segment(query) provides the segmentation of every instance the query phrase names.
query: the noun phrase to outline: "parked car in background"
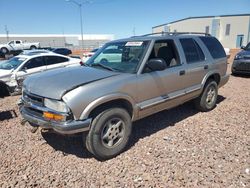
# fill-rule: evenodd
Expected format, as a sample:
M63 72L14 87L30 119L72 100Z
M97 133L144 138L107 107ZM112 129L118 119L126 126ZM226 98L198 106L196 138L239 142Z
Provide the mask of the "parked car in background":
M64 48L52 48L51 51L55 53L67 56L73 53L72 52L70 49Z
M98 51L98 48L96 48L94 49L89 52L87 52L83 53L83 57L82 58L83 62L85 62L91 57Z
M17 51L21 50L32 49L30 50L36 49L40 47L40 43L38 42L28 43L27 41L27 43L20 40L13 40L11 41L6 44L0 44L0 49L3 54L7 54L11 52L12 51Z
M232 74L250 74L250 43L248 43L248 44L245 48L243 45L242 50L243 51L238 52L235 56L231 70L232 72Z
M31 76L24 81L23 88L23 93L20 104L20 111L24 120L23 122L28 121L30 125L36 128L40 127L46 130L51 130L63 134L71 134L89 131L83 135L86 141L86 148L97 158L101 160L109 159L121 153L125 148L131 135L132 127L132 122L166 109L172 108L193 99L197 109L205 112L213 109L216 105L219 88L227 83L229 76L227 72L227 59L223 47L217 39L207 34L175 33L154 34L124 39L107 43L80 68L59 69Z
M72 58L51 52L43 53L31 53L33 52L28 53L26 52L25 54L16 56L10 59L0 63L0 95L19 94L21 90L23 80L28 76L33 74L53 69L71 66L80 66L80 59Z

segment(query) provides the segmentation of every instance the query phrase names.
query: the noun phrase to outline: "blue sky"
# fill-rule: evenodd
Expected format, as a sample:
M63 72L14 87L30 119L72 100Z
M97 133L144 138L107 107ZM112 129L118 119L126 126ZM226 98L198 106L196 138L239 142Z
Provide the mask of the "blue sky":
M133 35L133 28L135 28L136 35L150 33L153 26L192 16L220 15L229 14L235 14L250 13L250 0L175 0L177 1L169 0L90 0L90 3L84 3L83 8L83 30L84 34L114 34L116 39ZM4 28L7 24L10 34L64 34L80 34L80 24L79 11L77 6L64 0L0 0L0 33L5 34ZM87 2L83 0L74 0L78 2Z

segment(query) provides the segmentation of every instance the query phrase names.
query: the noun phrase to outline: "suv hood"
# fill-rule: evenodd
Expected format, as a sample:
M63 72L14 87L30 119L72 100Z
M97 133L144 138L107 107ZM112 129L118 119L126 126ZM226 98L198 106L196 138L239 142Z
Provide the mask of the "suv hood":
M236 54L239 55L246 57L244 56L250 56L250 51L246 50L243 50L239 52Z
M113 76L118 75L119 73L88 67L70 67L64 68L49 71L42 73L36 74L29 77L25 80L23 85L24 89L30 93L44 97L54 99L60 100L66 92L83 85L99 80L107 78Z

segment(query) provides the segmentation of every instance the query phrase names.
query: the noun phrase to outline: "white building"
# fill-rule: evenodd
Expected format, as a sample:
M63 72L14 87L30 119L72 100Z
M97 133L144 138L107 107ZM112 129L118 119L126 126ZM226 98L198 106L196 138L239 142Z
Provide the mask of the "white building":
M12 40L21 40L25 42L40 42L41 47L62 47L77 48L81 48L81 35L71 34L64 34L66 35L60 34L11 34L7 36L6 34L0 34L0 44L5 43ZM84 48L97 48L110 41L114 39L114 35L90 34L92 35L83 34L83 42Z
M223 46L229 48L239 48L246 45L250 40L250 14L240 14L236 15L229 15L213 16L191 17L164 24L153 27L152 30L153 33L162 32L198 32L209 33L219 39Z

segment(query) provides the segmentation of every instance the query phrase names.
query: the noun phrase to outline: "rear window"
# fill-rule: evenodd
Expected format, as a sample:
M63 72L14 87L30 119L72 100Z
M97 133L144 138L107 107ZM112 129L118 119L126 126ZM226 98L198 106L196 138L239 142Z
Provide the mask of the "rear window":
M57 56L47 56L45 57L46 61L46 65L52 65L60 63L63 63L69 61L69 59L63 57Z
M200 47L197 43L196 41L195 41L191 38L183 38L185 39L180 39L181 44L186 58L187 63L193 63L201 61L204 61L205 59L204 53L202 51Z
M216 38L212 37L200 37L200 38L203 42L209 51L211 55L214 59L222 58L226 57L226 55L224 49L221 44Z

